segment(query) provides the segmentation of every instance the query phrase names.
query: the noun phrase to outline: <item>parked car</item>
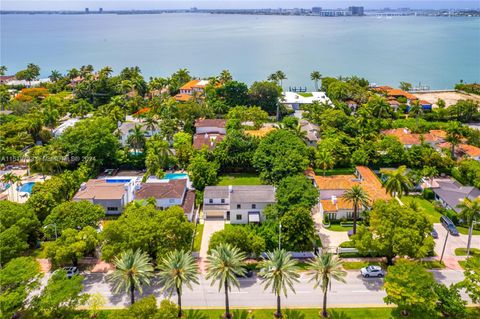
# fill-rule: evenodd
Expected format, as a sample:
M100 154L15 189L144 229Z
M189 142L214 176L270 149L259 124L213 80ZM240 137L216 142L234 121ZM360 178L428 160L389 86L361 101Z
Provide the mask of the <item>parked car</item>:
M73 277L74 275L78 275L79 273L79 271L77 267L73 267L73 266L71 267L64 267L63 270L66 271L67 275L67 279L68 277L69 279Z
M434 228L430 234L431 234L431 235L434 239L438 239L438 234L436 230Z
M440 221L442 224L452 236L459 236L459 233L453 222L446 216L442 215L440 218Z
M361 273L363 277L367 278L372 277L378 277L380 278L385 276L383 269L379 266L370 265L361 269Z

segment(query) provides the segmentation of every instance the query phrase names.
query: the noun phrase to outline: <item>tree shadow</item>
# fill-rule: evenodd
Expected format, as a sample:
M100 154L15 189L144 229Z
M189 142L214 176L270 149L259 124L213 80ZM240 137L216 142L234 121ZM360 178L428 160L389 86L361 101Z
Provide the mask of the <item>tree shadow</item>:
M383 278L365 278L361 275L358 275L357 278L361 279L366 289L374 291L378 291L382 290L384 283Z

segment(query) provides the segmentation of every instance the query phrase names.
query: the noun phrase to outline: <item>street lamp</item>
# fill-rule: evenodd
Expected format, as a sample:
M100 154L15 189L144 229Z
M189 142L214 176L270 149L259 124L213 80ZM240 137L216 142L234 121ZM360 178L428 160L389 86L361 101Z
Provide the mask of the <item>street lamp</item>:
M279 250L281 250L281 235L282 225L280 221L279 226Z
M55 239L57 239L58 238L57 233L57 227L55 223L51 224L49 224L44 226L43 228L46 229L49 227L53 226L54 227L55 235Z

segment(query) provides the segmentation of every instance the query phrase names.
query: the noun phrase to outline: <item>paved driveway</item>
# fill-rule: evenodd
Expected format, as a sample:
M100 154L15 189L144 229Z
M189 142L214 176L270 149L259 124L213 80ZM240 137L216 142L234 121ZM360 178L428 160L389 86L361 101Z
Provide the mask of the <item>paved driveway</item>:
M320 212L318 203L312 210L312 216L317 230L322 242L322 246L324 249L328 249L328 251L334 252L339 245L344 242L349 240L348 236L347 231L341 231L339 232L335 231L331 231L323 227L322 222L323 216Z
M466 257L455 256L455 248L467 248L468 235L461 234L458 236L453 236L449 235L445 249L444 256L443 260L448 268L455 269L461 269L458 263L458 260L462 260ZM447 233L447 230L439 223L435 223L434 227L438 234L438 239L435 239L435 252L439 258L440 258ZM472 248L480 248L480 236L477 235L472 236L471 245Z
M199 256L202 259L207 257L208 247L210 238L214 232L216 232L224 229L224 222L223 218L208 218L204 220L204 226L201 245Z

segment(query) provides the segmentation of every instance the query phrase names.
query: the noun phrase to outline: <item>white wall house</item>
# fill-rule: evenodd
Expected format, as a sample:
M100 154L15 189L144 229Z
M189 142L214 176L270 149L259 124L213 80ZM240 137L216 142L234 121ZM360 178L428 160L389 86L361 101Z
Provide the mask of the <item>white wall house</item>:
M283 92L282 94L281 103L287 106L292 108L294 110L299 110L302 105L311 104L314 102L332 104L331 100L328 97L324 92L297 93L295 92Z
M274 186L268 185L256 185L252 186L206 186L204 193L203 210L205 218L222 218L227 220L234 224L258 223L264 220L263 211L267 205L275 203L275 190Z

